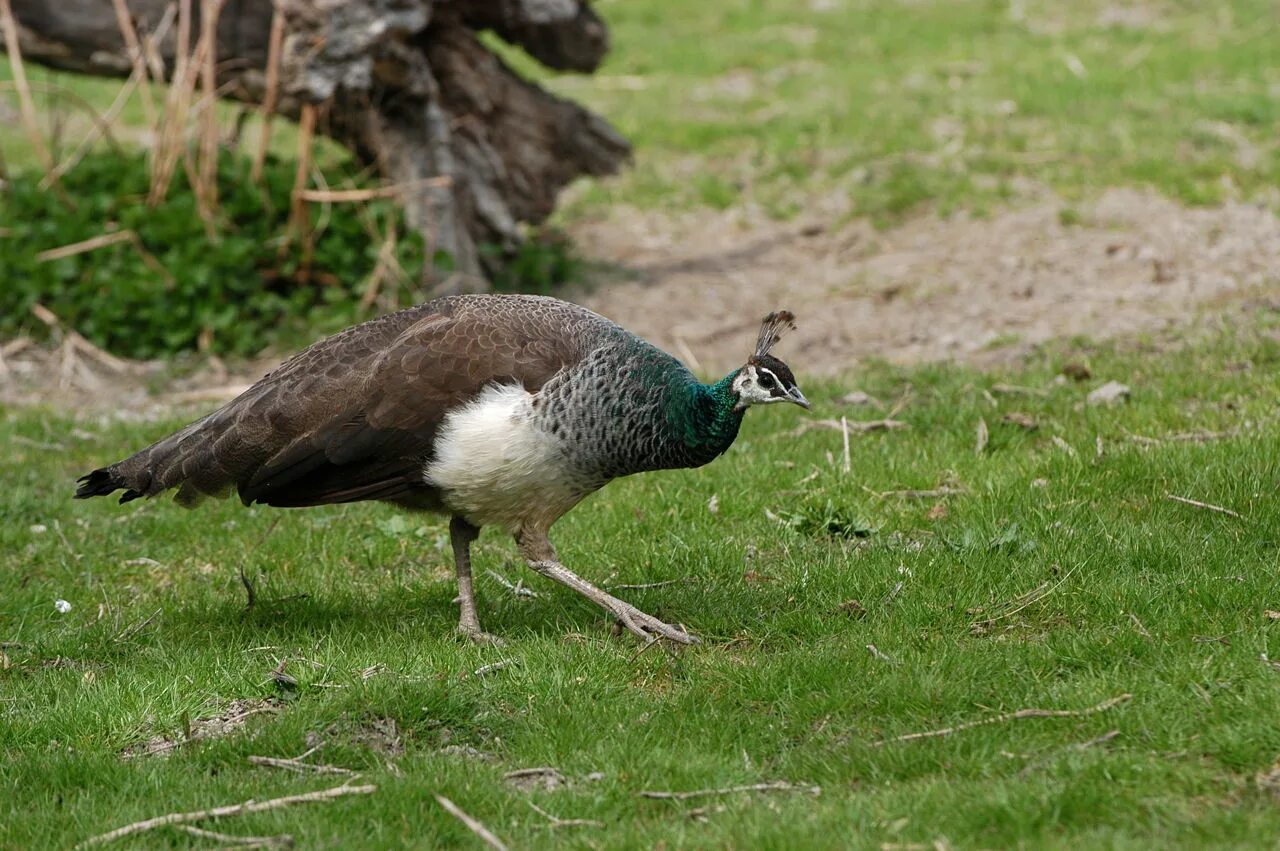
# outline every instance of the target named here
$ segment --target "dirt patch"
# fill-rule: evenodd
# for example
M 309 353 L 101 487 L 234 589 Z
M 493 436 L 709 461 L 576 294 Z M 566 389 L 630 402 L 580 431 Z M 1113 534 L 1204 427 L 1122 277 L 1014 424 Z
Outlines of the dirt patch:
M 796 312 L 800 327 L 778 350 L 800 374 L 832 374 L 849 370 L 868 357 L 903 363 L 948 360 L 987 364 L 1015 360 L 1033 346 L 1055 338 L 1081 336 L 1097 340 L 1179 325 L 1280 284 L 1280 220 L 1263 205 L 1231 202 L 1219 207 L 1188 209 L 1150 192 L 1112 189 L 1091 202 L 1072 205 L 1031 186 L 1028 204 L 985 218 L 924 216 L 886 232 L 862 222 L 831 228 L 846 212 L 847 200 L 815 199 L 805 220 L 788 223 L 773 222 L 754 209 L 674 215 L 617 208 L 604 220 L 577 225 L 571 235 L 596 269 L 586 287 L 563 294 L 614 319 L 708 374 L 720 374 L 742 363 L 764 313 L 784 307 Z M 41 404 L 109 412 L 114 420 L 171 417 L 176 405 L 198 414 L 226 401 L 279 361 L 267 357 L 230 372 L 216 360 L 177 378 L 168 364 L 121 362 L 73 337 L 52 349 L 21 340 L 0 344 L 0 404 Z
M 327 741 L 344 741 L 389 758 L 398 757 L 404 754 L 405 747 L 398 723 L 393 717 L 370 717 L 357 720 L 345 720 L 332 724 L 321 734 L 312 732 L 306 738 L 307 747 L 316 747 Z
M 142 757 L 167 756 L 179 747 L 192 742 L 225 737 L 242 728 L 251 716 L 279 711 L 280 703 L 273 699 L 237 699 L 228 704 L 223 710 L 214 715 L 191 720 L 186 729 L 174 735 L 157 735 L 128 747 L 121 752 L 121 757 L 127 759 Z
M 582 252 L 607 264 L 588 290 L 570 296 L 710 373 L 718 374 L 742 363 L 763 314 L 784 307 L 796 312 L 800 328 L 778 350 L 798 372 L 830 374 L 847 370 L 871 356 L 897 362 L 952 360 L 986 363 L 1018 357 L 1033 345 L 1058 337 L 1108 338 L 1171 325 L 1280 283 L 1280 220 L 1264 206 L 1232 202 L 1220 207 L 1189 209 L 1149 192 L 1117 188 L 1074 208 L 1053 197 L 985 219 L 924 217 L 882 233 L 861 222 L 833 231 L 823 225 L 839 210 L 821 211 L 814 220 L 780 225 L 748 212 L 670 216 L 619 209 L 606 220 L 579 226 L 572 232 Z

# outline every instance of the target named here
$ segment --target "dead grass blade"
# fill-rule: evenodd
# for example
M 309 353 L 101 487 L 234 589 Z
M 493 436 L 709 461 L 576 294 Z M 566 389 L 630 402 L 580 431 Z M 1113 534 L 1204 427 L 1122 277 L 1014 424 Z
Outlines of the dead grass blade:
M 1082 717 L 1107 711 L 1132 699 L 1133 695 L 1128 692 L 1102 702 L 1094 706 L 1079 710 L 1053 710 L 1034 708 L 1027 708 L 985 719 L 965 723 L 950 727 L 902 735 L 889 739 L 868 743 L 872 747 L 881 747 L 888 744 L 947 736 L 965 730 L 1027 718 L 1047 718 Z
M 18 97 L 23 125 L 33 149 L 46 173 L 51 174 L 55 165 L 51 154 L 40 131 L 34 103 L 25 71 L 18 39 L 18 25 L 12 12 L 10 0 L 0 0 L 0 24 L 4 29 L 4 41 L 10 67 Z
M 847 428 L 849 432 L 862 433 L 878 431 L 889 431 L 910 428 L 908 423 L 888 418 L 868 421 L 844 421 L 829 419 L 808 420 L 785 434 L 790 437 L 798 437 L 812 430 L 827 429 L 844 432 Z
M 688 800 L 693 798 L 719 796 L 751 792 L 787 792 L 804 793 L 816 796 L 821 794 L 821 787 L 816 785 L 796 784 L 786 781 L 775 781 L 764 783 L 678 792 L 666 791 L 645 790 L 638 793 L 640 797 L 662 800 Z
M 269 146 L 271 130 L 278 98 L 280 70 L 285 21 L 280 5 L 275 4 L 269 36 L 265 83 L 265 91 L 261 111 L 261 129 L 252 164 L 251 177 L 255 183 L 261 183 L 266 154 Z
M 36 261 L 43 263 L 77 255 L 124 242 L 130 243 L 144 263 L 155 272 L 168 284 L 172 284 L 176 281 L 164 265 L 148 250 L 136 232 L 130 229 L 126 229 L 103 234 L 84 240 L 41 252 L 36 255 Z
M 1220 513 L 1243 520 L 1242 515 L 1230 509 L 1188 498 L 1166 493 L 1165 495 L 1167 499 L 1195 507 Z
M 345 785 L 329 789 L 260 801 L 249 800 L 241 803 L 186 813 L 172 813 L 133 823 L 85 840 L 75 846 L 77 849 L 105 844 L 126 837 L 171 825 L 177 825 L 272 810 L 304 803 L 323 802 L 350 795 L 371 794 L 379 788 L 374 785 L 351 786 Z
M 435 799 L 445 810 L 458 819 L 470 830 L 474 833 L 487 845 L 495 851 L 507 851 L 507 846 L 483 824 L 468 814 L 446 797 L 439 794 L 434 794 Z

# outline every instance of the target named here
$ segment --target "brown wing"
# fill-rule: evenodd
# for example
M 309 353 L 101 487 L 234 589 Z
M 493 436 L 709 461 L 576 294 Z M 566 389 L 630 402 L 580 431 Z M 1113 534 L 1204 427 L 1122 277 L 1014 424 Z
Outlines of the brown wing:
M 435 435 L 447 412 L 477 395 L 486 384 L 517 382 L 535 391 L 561 369 L 577 362 L 603 333 L 618 332 L 617 326 L 581 307 L 552 299 L 510 296 L 462 296 L 442 299 L 356 327 L 317 344 L 293 358 L 222 409 L 116 465 L 89 475 L 81 489 L 88 496 L 127 486 L 124 500 L 177 487 L 180 503 L 236 489 L 243 501 L 296 506 L 374 499 L 405 499 L 423 488 L 422 467 L 432 455 Z

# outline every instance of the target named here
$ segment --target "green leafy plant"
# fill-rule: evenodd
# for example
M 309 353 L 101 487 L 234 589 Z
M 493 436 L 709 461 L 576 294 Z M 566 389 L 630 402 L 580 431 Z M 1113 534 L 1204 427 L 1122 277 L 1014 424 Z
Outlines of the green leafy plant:
M 188 184 L 181 171 L 166 201 L 154 208 L 147 206 L 148 173 L 142 153 L 102 153 L 87 158 L 63 179 L 64 194 L 40 189 L 38 174 L 17 175 L 8 183 L 0 207 L 0 335 L 45 332 L 31 310 L 38 303 L 99 346 L 129 357 L 153 357 L 199 347 L 218 353 L 248 355 L 300 334 L 335 330 L 363 318 L 369 311 L 362 299 L 377 264 L 382 234 L 397 229 L 396 259 L 411 279 L 421 264 L 421 239 L 403 231 L 399 210 L 389 201 L 377 201 L 363 207 L 335 206 L 322 214 L 310 210 L 314 221 L 309 253 L 301 234 L 288 232 L 293 165 L 268 163 L 261 186 L 250 180 L 248 160 L 226 153 L 219 162 L 218 182 L 220 205 L 212 236 L 207 232 Z M 385 277 L 380 283 L 382 305 L 410 304 L 420 295 L 406 278 L 394 283 Z M 118 241 L 68 256 L 47 255 L 57 248 L 116 233 Z

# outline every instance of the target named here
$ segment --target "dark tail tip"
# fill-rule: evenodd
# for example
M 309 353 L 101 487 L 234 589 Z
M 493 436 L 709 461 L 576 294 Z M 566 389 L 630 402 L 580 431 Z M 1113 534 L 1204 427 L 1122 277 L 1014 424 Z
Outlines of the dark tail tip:
M 75 499 L 84 499 L 96 496 L 107 495 L 117 490 L 128 486 L 111 468 L 100 468 L 78 479 L 79 485 L 75 494 Z M 121 498 L 122 503 L 137 498 L 143 494 L 129 488 Z

